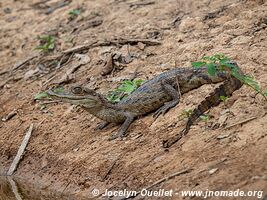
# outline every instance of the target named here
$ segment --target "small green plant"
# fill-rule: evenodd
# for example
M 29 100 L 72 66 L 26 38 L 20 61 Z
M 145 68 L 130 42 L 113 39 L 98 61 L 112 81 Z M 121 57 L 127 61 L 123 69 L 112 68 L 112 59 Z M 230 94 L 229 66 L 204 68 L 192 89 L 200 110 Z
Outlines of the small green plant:
M 41 35 L 43 36 L 38 36 L 38 40 L 40 41 L 40 45 L 36 47 L 35 46 L 35 50 L 41 50 L 45 52 L 52 51 L 54 50 L 55 46 L 55 40 L 56 40 L 54 36 L 48 35 Z
M 108 100 L 113 103 L 117 103 L 118 102 L 130 94 L 138 88 L 138 87 L 145 81 L 140 79 L 136 79 L 134 80 L 124 80 L 120 86 L 119 86 L 114 90 L 110 92 L 109 93 L 107 97 Z
M 227 107 L 226 104 L 227 100 L 228 102 L 229 97 L 227 96 L 220 96 L 220 99 L 223 103 L 225 107 Z
M 230 58 L 227 57 L 223 54 L 219 53 L 211 56 L 203 56 L 201 60 L 196 62 L 192 62 L 192 66 L 196 68 L 202 67 L 205 66 L 207 67 L 208 74 L 212 76 L 216 75 L 217 71 L 219 70 L 226 71 L 230 71 L 231 75 L 238 79 L 239 80 L 246 85 L 250 87 L 254 90 L 260 94 L 267 100 L 267 92 L 264 92 L 257 81 L 252 77 L 241 73 L 239 67 L 232 63 L 231 62 Z
M 191 117 L 190 116 L 193 112 L 193 110 L 191 109 L 184 109 L 180 115 L 178 116 L 180 120 L 183 119 Z
M 68 12 L 70 13 L 67 13 L 71 16 L 75 17 L 81 14 L 81 9 L 74 9 Z
M 229 97 L 225 96 L 220 96 L 220 100 L 224 102 L 228 102 L 226 101 L 230 98 Z

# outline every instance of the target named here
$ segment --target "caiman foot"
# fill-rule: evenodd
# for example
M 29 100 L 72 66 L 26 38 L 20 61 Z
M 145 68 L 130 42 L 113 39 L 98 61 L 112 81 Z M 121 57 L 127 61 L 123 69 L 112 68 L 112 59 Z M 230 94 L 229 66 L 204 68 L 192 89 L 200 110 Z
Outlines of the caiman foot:
M 113 134 L 112 134 L 110 138 L 107 140 L 109 141 L 116 140 L 114 139 L 120 138 L 122 140 L 125 136 L 125 134 L 115 133 Z
M 108 126 L 110 123 L 108 122 L 104 122 L 99 124 L 95 127 L 95 130 L 101 130 Z
M 118 134 L 112 134 L 108 139 L 108 141 L 111 141 L 117 139 L 119 137 Z

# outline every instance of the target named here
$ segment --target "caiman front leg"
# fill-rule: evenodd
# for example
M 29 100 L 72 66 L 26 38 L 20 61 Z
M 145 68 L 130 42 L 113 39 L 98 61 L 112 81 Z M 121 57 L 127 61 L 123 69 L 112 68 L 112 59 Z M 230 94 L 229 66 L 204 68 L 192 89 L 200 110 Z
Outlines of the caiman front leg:
M 112 137 L 108 140 L 113 140 L 119 137 L 123 138 L 126 134 L 126 132 L 129 127 L 134 120 L 134 116 L 131 113 L 125 112 L 123 114 L 126 118 L 122 125 L 121 126 L 117 134 L 110 136 Z
M 180 95 L 176 89 L 171 85 L 165 82 L 161 82 L 161 84 L 165 92 L 172 97 L 172 101 L 167 102 L 154 113 L 153 116 L 155 119 L 160 115 L 162 114 L 163 115 L 170 109 L 174 107 L 178 104 L 180 99 Z

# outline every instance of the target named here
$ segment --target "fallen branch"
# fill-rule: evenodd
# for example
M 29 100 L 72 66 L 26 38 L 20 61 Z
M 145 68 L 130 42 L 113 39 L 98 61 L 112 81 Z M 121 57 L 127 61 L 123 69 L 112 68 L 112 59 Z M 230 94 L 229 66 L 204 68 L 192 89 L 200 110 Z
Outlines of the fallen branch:
M 23 155 L 28 143 L 31 136 L 31 134 L 33 130 L 33 124 L 31 124 L 27 132 L 26 133 L 24 138 L 14 159 L 7 173 L 8 177 L 9 176 L 13 175 L 14 171 L 16 170 L 17 166 L 19 163 L 22 157 L 22 155 Z
M 76 53 L 86 50 L 90 49 L 95 43 L 97 43 L 96 41 L 94 42 L 87 44 L 76 46 L 69 49 L 63 51 L 64 54 L 75 53 Z
M 257 118 L 257 117 L 254 116 L 254 117 L 249 118 L 238 122 L 227 126 L 223 129 L 227 129 L 233 127 L 237 125 L 240 125 L 253 120 Z
M 40 63 L 46 63 L 44 62 L 54 63 L 51 61 L 59 61 L 58 68 L 62 65 L 68 63 L 73 54 L 80 53 L 84 51 L 87 51 L 92 48 L 104 46 L 121 46 L 129 44 L 132 45 L 138 45 L 138 43 L 142 43 L 148 46 L 152 46 L 159 45 L 162 43 L 156 40 L 146 39 L 133 39 L 117 38 L 119 39 L 115 39 L 100 41 L 95 41 L 87 44 L 76 46 L 66 50 L 62 51 L 62 52 L 52 56 L 47 56 L 42 58 L 39 62 Z M 48 83 L 50 81 L 46 81 L 44 85 Z
M 91 48 L 102 46 L 110 46 L 114 45 L 114 46 L 130 44 L 132 45 L 136 45 L 140 42 L 150 46 L 160 45 L 162 43 L 156 40 L 144 39 L 128 39 L 120 38 L 118 39 L 109 40 L 103 41 L 97 41 L 87 44 L 77 46 L 63 51 L 64 54 L 73 53 L 77 53 L 82 51 L 87 50 Z

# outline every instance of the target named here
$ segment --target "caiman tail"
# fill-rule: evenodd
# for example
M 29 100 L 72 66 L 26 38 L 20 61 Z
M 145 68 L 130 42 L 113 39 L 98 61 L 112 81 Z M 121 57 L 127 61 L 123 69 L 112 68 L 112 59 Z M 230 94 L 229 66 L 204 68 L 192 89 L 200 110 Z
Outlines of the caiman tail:
M 243 83 L 239 80 L 231 76 L 230 78 L 226 80 L 218 87 L 211 93 L 195 108 L 190 116 L 187 121 L 186 126 L 181 132 L 167 140 L 163 141 L 163 146 L 164 148 L 168 148 L 178 141 L 185 135 L 189 132 L 190 128 L 198 118 L 208 110 L 213 107 L 219 105 L 221 101 L 220 96 L 224 96 L 227 97 L 231 96 L 234 91 L 239 89 L 242 85 Z

